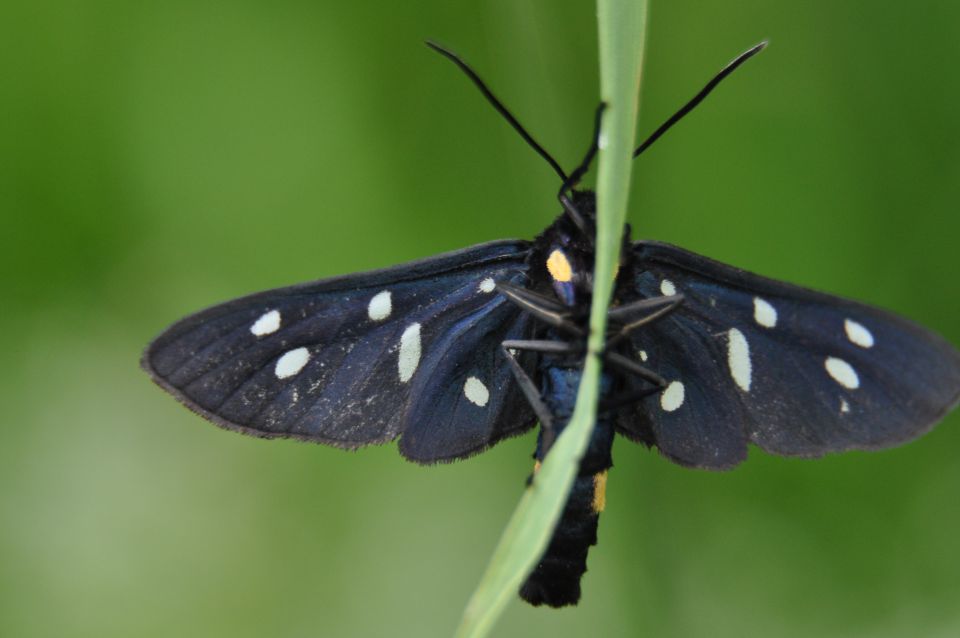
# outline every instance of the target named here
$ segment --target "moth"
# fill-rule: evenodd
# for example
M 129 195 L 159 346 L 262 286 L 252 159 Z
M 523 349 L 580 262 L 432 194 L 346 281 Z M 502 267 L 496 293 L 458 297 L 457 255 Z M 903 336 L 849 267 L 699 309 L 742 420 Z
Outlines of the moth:
M 533 241 L 499 240 L 393 267 L 262 292 L 214 306 L 172 324 L 148 346 L 141 362 L 154 381 L 199 415 L 226 429 L 266 438 L 291 438 L 351 449 L 398 440 L 400 454 L 424 465 L 466 458 L 540 424 L 535 454 L 537 468 L 572 415 L 583 366 L 594 273 L 595 193 L 576 187 L 596 154 L 603 107 L 598 108 L 592 142 L 582 163 L 569 174 L 542 148 L 463 60 L 437 44 L 427 43 L 461 68 L 507 121 L 559 175 L 561 215 Z M 960 354 L 943 338 L 901 317 L 867 305 L 752 274 L 665 243 L 633 240 L 625 227 L 600 381 L 601 401 L 587 451 L 550 544 L 519 593 L 528 603 L 558 607 L 577 603 L 589 548 L 595 543 L 615 434 L 658 449 L 670 461 L 693 468 L 728 470 L 745 459 L 749 443 L 773 454 L 806 458 L 847 450 L 874 450 L 901 444 L 930 430 L 960 399 Z M 637 156 L 709 94 L 722 79 L 764 47 L 764 42 L 738 56 L 634 151 Z

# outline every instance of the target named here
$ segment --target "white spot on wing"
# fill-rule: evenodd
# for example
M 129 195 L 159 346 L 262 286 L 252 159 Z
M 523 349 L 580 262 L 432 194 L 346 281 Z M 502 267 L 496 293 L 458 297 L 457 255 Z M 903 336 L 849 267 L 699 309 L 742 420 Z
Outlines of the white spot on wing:
M 863 325 L 850 319 L 845 319 L 844 323 L 844 327 L 847 338 L 854 344 L 864 348 L 871 348 L 874 344 L 874 338 L 871 332 Z
M 728 365 L 732 378 L 741 389 L 748 392 L 751 386 L 752 376 L 752 366 L 748 342 L 742 332 L 735 328 L 731 328 L 728 332 Z
M 409 381 L 417 368 L 421 357 L 421 325 L 418 323 L 413 323 L 405 329 L 401 337 L 398 359 L 398 369 L 400 381 L 405 382 Z
M 262 336 L 271 334 L 279 329 L 281 322 L 281 316 L 278 310 L 270 310 L 264 314 L 251 326 L 250 331 L 255 336 Z
M 660 403 L 663 410 L 669 412 L 675 411 L 683 404 L 685 396 L 685 389 L 683 384 L 679 381 L 672 381 L 662 393 L 660 399 Z
M 392 311 L 392 299 L 390 291 L 382 291 L 374 296 L 370 301 L 368 307 L 368 315 L 371 320 L 376 321 L 381 321 L 389 317 Z
M 277 360 L 275 368 L 275 374 L 278 379 L 284 379 L 295 375 L 301 371 L 308 361 L 310 357 L 310 353 L 306 347 L 301 347 L 289 351 L 284 354 Z
M 647 361 L 649 357 L 647 352 L 644 350 L 640 350 L 638 353 L 640 358 L 643 362 Z
M 479 285 L 479 291 L 485 293 L 489 293 L 494 291 L 496 286 L 494 279 L 490 277 L 483 279 Z
M 662 294 L 665 296 L 672 296 L 676 294 L 676 288 L 674 284 L 670 280 L 664 279 L 661 283 L 660 289 Z
M 845 414 L 850 412 L 850 406 L 849 404 L 845 399 L 841 398 L 840 401 L 840 410 L 841 414 Z
M 488 403 L 489 397 L 489 391 L 485 384 L 476 377 L 472 376 L 466 380 L 463 390 L 465 397 L 472 403 L 480 407 L 484 407 Z
M 825 367 L 829 375 L 838 383 L 844 387 L 850 389 L 857 389 L 860 383 L 858 374 L 850 364 L 841 359 L 833 357 L 828 357 L 825 361 Z
M 767 301 L 759 297 L 754 297 L 754 320 L 760 325 L 767 328 L 772 328 L 776 326 L 778 314 L 775 308 Z

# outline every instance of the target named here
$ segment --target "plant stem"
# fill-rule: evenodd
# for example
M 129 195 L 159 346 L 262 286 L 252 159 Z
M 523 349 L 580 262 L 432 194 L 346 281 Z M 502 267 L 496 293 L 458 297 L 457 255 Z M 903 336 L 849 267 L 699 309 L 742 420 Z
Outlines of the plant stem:
M 598 0 L 601 95 L 607 105 L 601 129 L 597 194 L 598 203 L 596 257 L 588 350 L 573 416 L 547 456 L 532 484 L 526 491 L 507 526 L 484 574 L 466 608 L 456 635 L 462 638 L 478 638 L 486 635 L 544 552 L 562 511 L 595 423 L 601 365 L 598 354 L 602 351 L 608 311 L 626 214 L 636 122 L 639 105 L 639 88 L 647 9 L 647 0 Z

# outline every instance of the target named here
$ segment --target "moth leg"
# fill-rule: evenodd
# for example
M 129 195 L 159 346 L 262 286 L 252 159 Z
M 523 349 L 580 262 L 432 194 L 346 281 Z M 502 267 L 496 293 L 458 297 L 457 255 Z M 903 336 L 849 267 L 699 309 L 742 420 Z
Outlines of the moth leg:
M 665 379 L 651 370 L 642 366 L 638 363 L 618 353 L 609 351 L 603 352 L 603 361 L 625 373 L 631 374 L 656 385 L 658 389 L 662 389 L 666 387 L 667 383 Z
M 630 320 L 632 315 L 647 313 L 649 311 L 660 310 L 662 306 L 675 306 L 683 302 L 684 298 L 683 294 L 674 294 L 676 295 L 647 298 L 611 308 L 608 313 L 608 317 L 612 320 L 620 322 Z M 658 317 L 653 317 L 649 314 L 645 314 L 641 318 L 645 320 L 651 321 Z
M 635 330 L 658 320 L 676 310 L 684 301 L 684 295 L 678 294 L 670 296 L 645 299 L 612 309 L 608 312 L 608 317 L 615 321 L 627 321 L 612 338 L 607 340 L 606 347 L 608 350 L 627 337 Z M 649 312 L 630 321 L 630 316 L 638 313 L 642 313 Z
M 593 238 L 581 214 L 566 193 L 577 185 L 589 168 L 598 150 L 602 117 L 606 104 L 602 102 L 598 105 L 595 115 L 595 126 L 590 146 L 582 162 L 564 181 L 560 188 L 557 196 L 566 213 L 580 230 L 591 241 Z
M 525 311 L 544 322 L 579 337 L 585 336 L 583 330 L 567 319 L 565 315 L 540 305 L 539 301 L 529 296 L 534 293 L 498 282 L 497 287 L 507 299 L 511 301 Z M 523 290 L 523 293 L 518 293 L 518 290 Z
M 549 310 L 568 317 L 570 308 L 547 296 L 507 282 L 499 282 L 495 286 L 502 292 L 508 291 L 517 297 L 521 297 L 528 301 L 535 303 L 545 310 Z
M 573 354 L 582 351 L 582 347 L 574 343 L 544 340 L 510 340 L 502 342 L 502 346 L 509 349 L 522 350 L 555 354 Z
M 512 373 L 524 395 L 544 429 L 545 433 L 553 431 L 553 417 L 540 395 L 535 383 L 523 369 L 511 351 L 512 346 L 507 345 L 511 341 L 506 341 L 501 345 L 501 349 L 506 357 Z
M 558 198 L 566 213 L 585 237 L 592 237 L 581 214 L 562 189 L 558 195 Z

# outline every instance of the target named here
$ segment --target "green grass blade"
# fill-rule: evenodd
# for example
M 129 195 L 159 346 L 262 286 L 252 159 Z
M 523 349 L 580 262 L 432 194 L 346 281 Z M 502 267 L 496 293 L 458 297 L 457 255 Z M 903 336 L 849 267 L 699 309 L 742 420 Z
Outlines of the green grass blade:
M 487 635 L 509 601 L 515 598 L 519 587 L 545 550 L 571 487 L 594 425 L 597 406 L 600 362 L 596 354 L 601 350 L 626 211 L 636 122 L 639 104 L 639 87 L 646 19 L 647 0 L 598 0 L 601 95 L 607 106 L 602 126 L 597 193 L 598 199 L 598 236 L 588 352 L 575 410 L 571 420 L 545 460 L 532 485 L 527 489 L 507 526 L 486 570 L 467 606 L 456 635 L 461 638 L 475 638 Z

